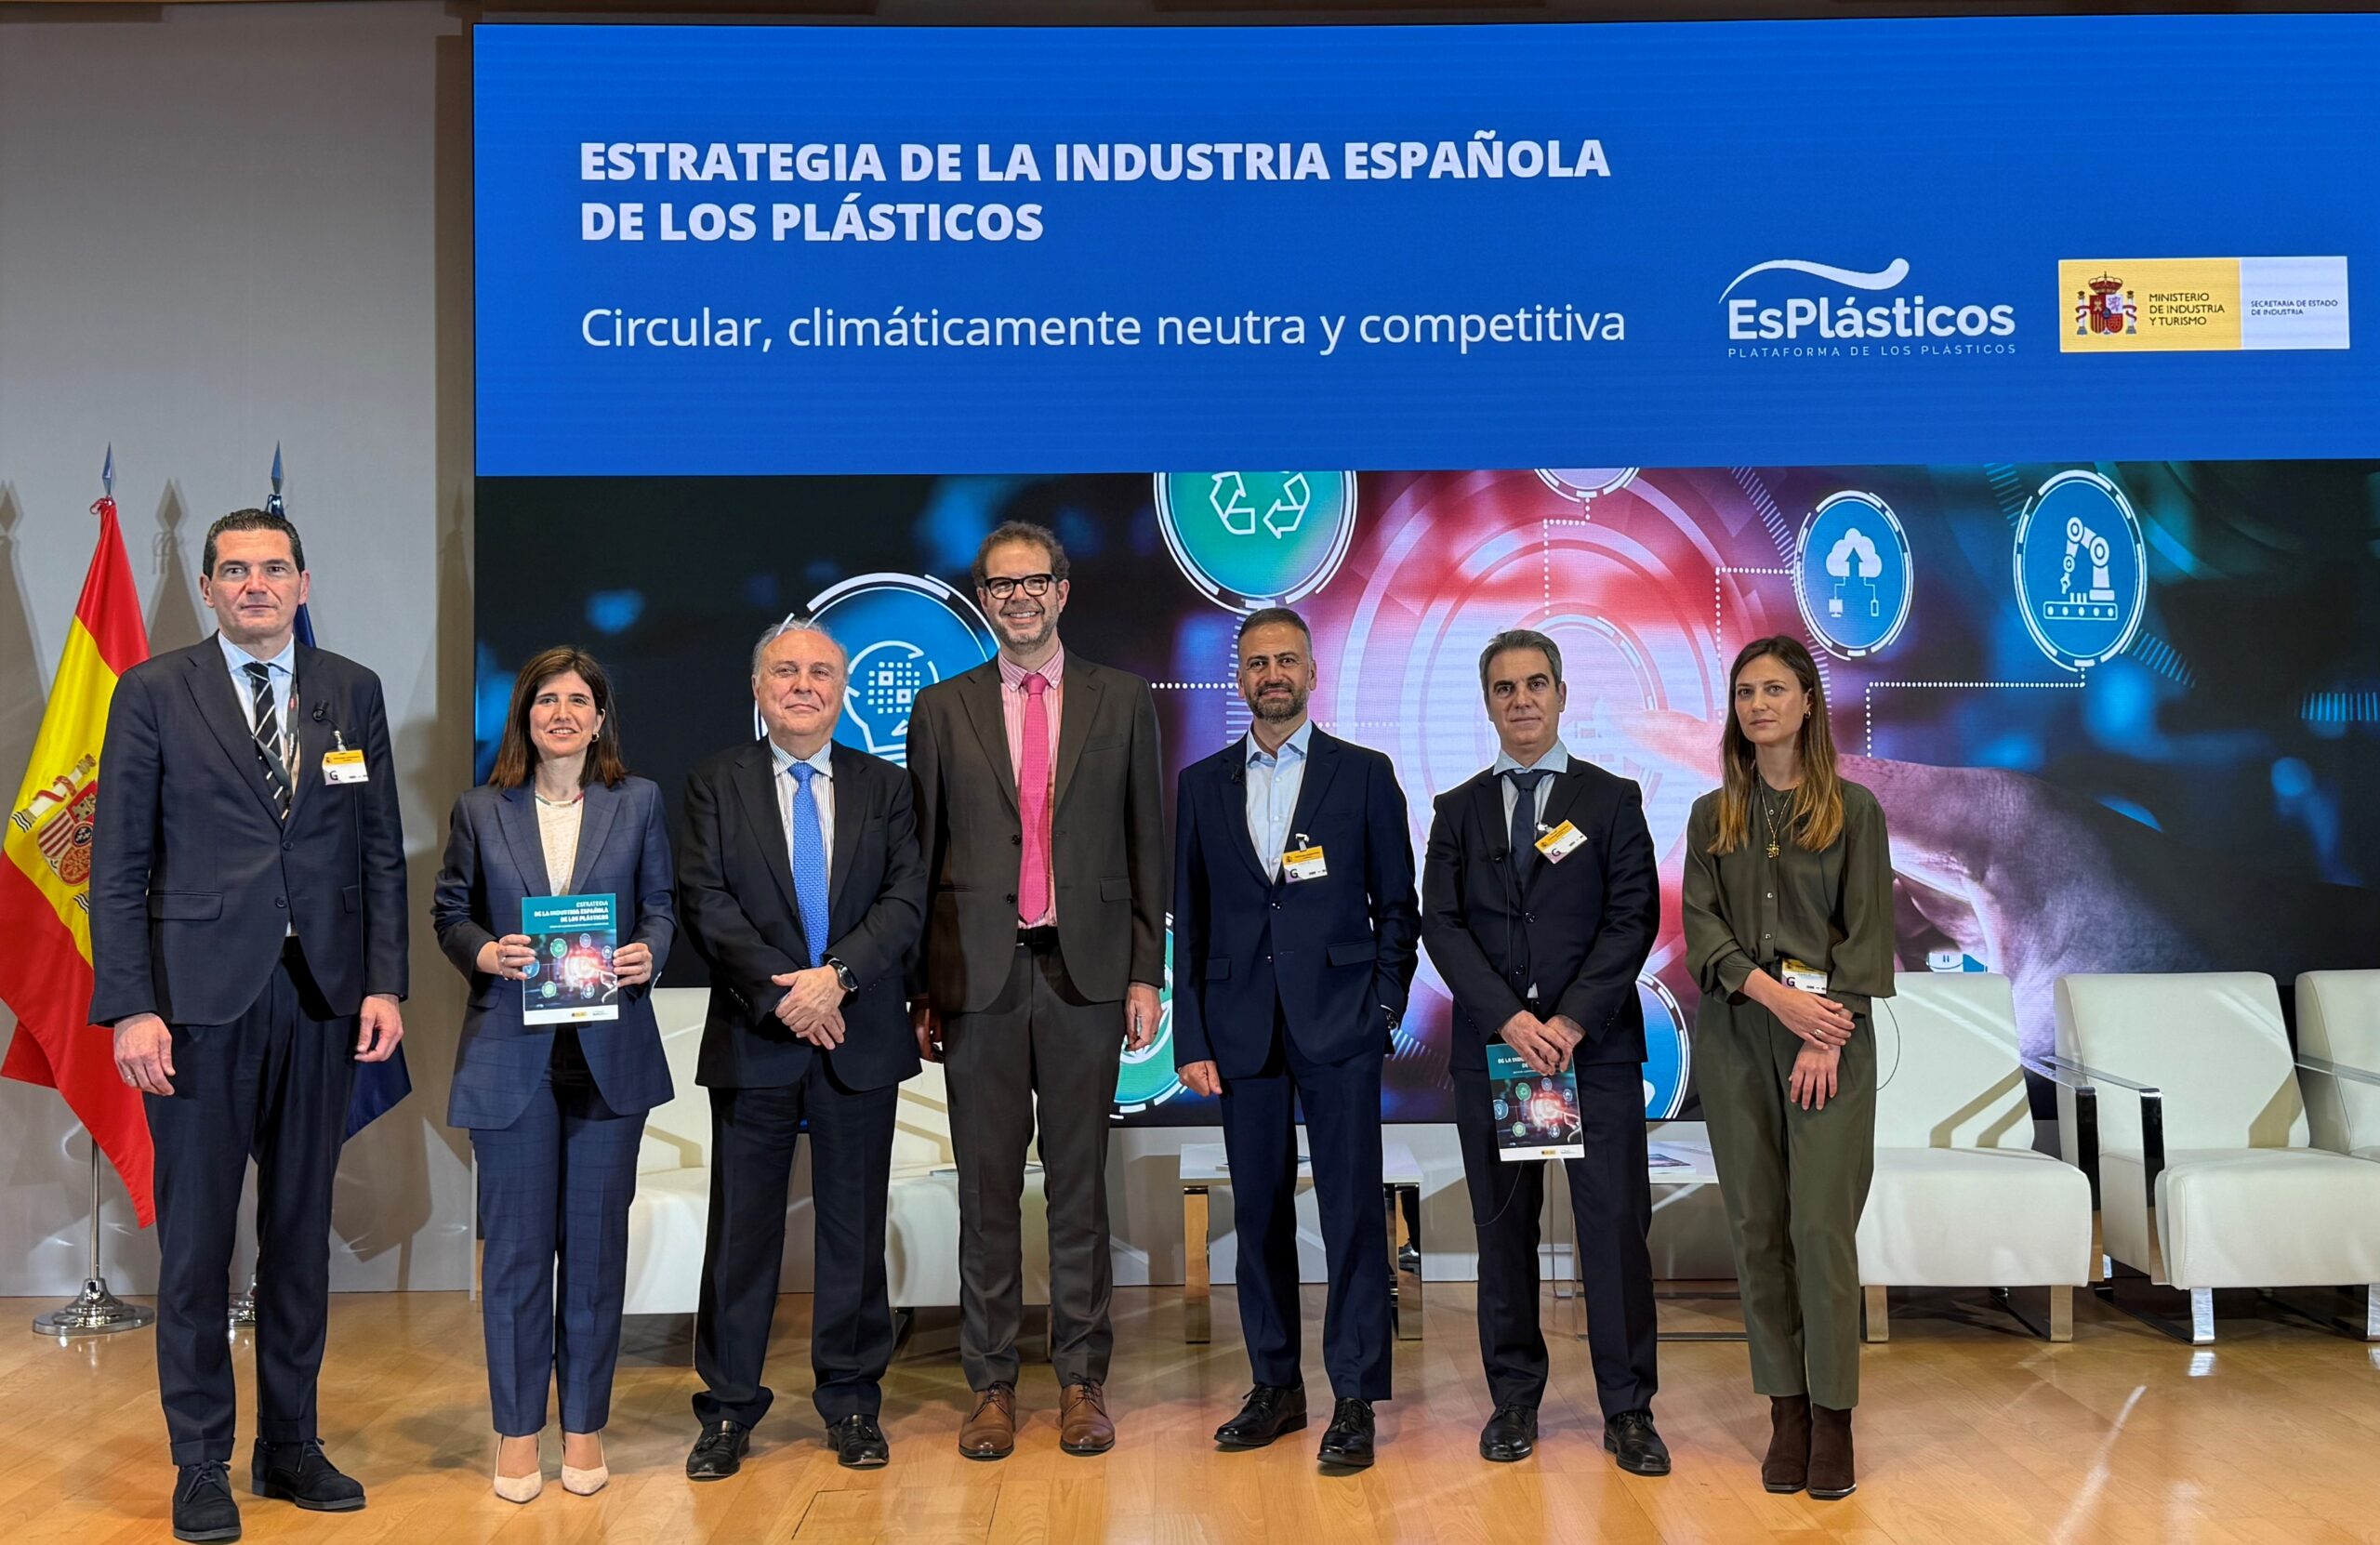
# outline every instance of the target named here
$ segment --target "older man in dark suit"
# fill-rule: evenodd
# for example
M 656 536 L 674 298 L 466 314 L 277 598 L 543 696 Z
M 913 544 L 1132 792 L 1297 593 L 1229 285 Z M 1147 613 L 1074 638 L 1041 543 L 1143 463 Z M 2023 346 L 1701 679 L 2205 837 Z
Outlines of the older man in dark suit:
M 693 1400 L 702 1431 L 686 1461 L 691 1479 L 734 1475 L 773 1396 L 760 1379 L 778 1290 L 790 1171 L 804 1120 L 811 1135 L 816 1236 L 813 1355 L 815 1405 L 841 1465 L 865 1470 L 889 1462 L 889 1446 L 879 1422 L 881 1380 L 895 1343 L 885 1262 L 889 1177 L 899 1088 L 920 1065 L 906 1012 L 903 972 L 921 926 L 926 891 L 908 779 L 895 765 L 833 741 L 848 680 L 844 649 L 815 625 L 793 620 L 765 636 L 755 651 L 751 687 L 768 735 L 703 762 L 688 777 L 678 859 L 680 927 L 710 969 L 711 991 L 696 1079 L 711 1091 L 714 1139 L 708 1234 L 696 1323 L 695 1363 L 705 1386 Z
M 330 1208 L 354 1062 L 386 1060 L 402 1038 L 408 930 L 399 799 L 380 684 L 362 665 L 294 641 L 295 614 L 311 589 L 298 533 L 282 516 L 246 509 L 218 520 L 205 537 L 199 590 L 219 623 L 217 636 L 127 671 L 111 701 L 90 887 L 95 979 L 91 1022 L 113 1027 L 117 1068 L 143 1092 L 153 1142 L 159 1240 L 158 1381 L 178 1477 L 173 1527 L 181 1540 L 236 1539 L 241 1522 L 228 1485 L 236 1397 L 225 1327 L 237 1211 L 249 1156 L 258 1161 L 258 1430 L 251 1466 L 255 1493 L 325 1512 L 363 1509 L 364 1487 L 334 1468 L 317 1439 L 316 1384 L 326 1335 Z
M 976 1399 L 959 1438 L 966 1457 L 997 1460 L 1013 1450 L 1021 1291 L 1021 1195 L 1025 1155 L 1038 1131 L 1051 1231 L 1051 1357 L 1061 1386 L 1060 1445 L 1071 1454 L 1102 1454 L 1115 1443 L 1104 1391 L 1113 1342 L 1105 1157 L 1121 1050 L 1146 1048 L 1157 1030 L 1168 885 L 1157 714 L 1147 682 L 1066 652 L 1056 628 L 1069 595 L 1067 558 L 1054 533 L 1012 522 L 987 535 L 973 565 L 976 593 L 999 640 L 998 658 L 919 693 L 906 742 L 933 905 L 911 1001 L 921 1051 L 945 1060 L 961 1217 L 961 1360 Z

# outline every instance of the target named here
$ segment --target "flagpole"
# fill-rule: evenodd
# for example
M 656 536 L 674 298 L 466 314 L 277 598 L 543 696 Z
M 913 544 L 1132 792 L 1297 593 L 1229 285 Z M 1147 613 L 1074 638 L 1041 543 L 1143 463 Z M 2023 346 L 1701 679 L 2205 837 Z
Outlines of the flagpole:
M 155 1309 L 122 1300 L 112 1291 L 103 1274 L 100 1258 L 101 1155 L 95 1138 L 91 1146 L 91 1201 L 89 1272 L 79 1297 L 59 1309 L 34 1318 L 32 1327 L 36 1334 L 64 1338 L 107 1334 L 144 1327 L 155 1322 Z

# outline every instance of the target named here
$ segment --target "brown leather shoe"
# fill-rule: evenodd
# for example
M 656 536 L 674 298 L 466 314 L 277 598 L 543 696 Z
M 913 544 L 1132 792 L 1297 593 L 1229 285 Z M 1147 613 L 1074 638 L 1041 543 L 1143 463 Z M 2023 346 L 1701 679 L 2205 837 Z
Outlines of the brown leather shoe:
M 1760 1472 L 1765 1489 L 1770 1493 L 1788 1494 L 1803 1491 L 1808 1478 L 1812 1427 L 1811 1404 L 1807 1394 L 1772 1398 L 1772 1440 Z
M 959 1432 L 958 1446 L 964 1458 L 990 1461 L 1004 1459 L 1013 1451 L 1015 1440 L 1015 1393 L 1012 1385 L 998 1382 L 976 1393 L 975 1409 Z
M 1063 1450 L 1076 1455 L 1097 1455 L 1112 1449 L 1116 1440 L 1114 1424 L 1105 1408 L 1102 1385 L 1085 1382 L 1067 1385 L 1061 1395 L 1060 1441 Z
M 1856 1486 L 1851 1410 L 1822 1407 L 1813 1404 L 1810 1455 L 1807 1476 L 1807 1493 L 1814 1499 L 1831 1500 L 1850 1497 Z

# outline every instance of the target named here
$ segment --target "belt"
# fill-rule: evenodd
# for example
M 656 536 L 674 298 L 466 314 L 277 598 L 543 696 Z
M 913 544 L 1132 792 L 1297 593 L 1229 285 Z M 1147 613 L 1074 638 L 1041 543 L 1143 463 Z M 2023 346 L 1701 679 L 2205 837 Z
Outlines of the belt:
M 1056 949 L 1058 945 L 1058 931 L 1054 925 L 1020 927 L 1017 936 L 1019 946 L 1038 953 L 1044 953 Z

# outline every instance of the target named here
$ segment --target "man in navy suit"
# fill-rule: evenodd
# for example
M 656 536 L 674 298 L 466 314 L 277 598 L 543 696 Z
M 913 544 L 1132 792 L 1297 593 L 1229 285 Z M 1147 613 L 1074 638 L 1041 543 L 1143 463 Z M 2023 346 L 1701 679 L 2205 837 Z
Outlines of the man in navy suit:
M 908 774 L 900 767 L 833 741 L 847 686 L 848 655 L 830 635 L 808 621 L 789 621 L 764 636 L 754 652 L 751 689 L 768 735 L 704 761 L 688 777 L 679 852 L 679 923 L 710 970 L 711 988 L 696 1079 L 712 1092 L 713 1136 L 708 1230 L 695 1333 L 695 1365 L 705 1385 L 693 1401 L 702 1431 L 686 1461 L 691 1479 L 734 1475 L 774 1394 L 760 1380 L 779 1283 L 788 1184 L 803 1122 L 811 1134 L 815 1228 L 814 1402 L 842 1466 L 873 1469 L 890 1460 L 879 1421 L 880 1384 L 895 1343 L 885 1264 L 889 1178 L 899 1085 L 920 1068 L 904 993 L 906 962 L 924 926 L 927 884 Z
M 1415 965 L 1418 923 L 1407 804 L 1387 757 L 1316 731 L 1307 713 L 1317 678 L 1309 627 L 1294 610 L 1267 607 L 1243 621 L 1237 643 L 1239 690 L 1255 716 L 1249 736 L 1184 770 L 1178 786 L 1173 1037 L 1177 1065 L 1187 1087 L 1221 1100 L 1238 1235 L 1237 1297 L 1255 1383 L 1239 1414 L 1215 1433 L 1223 1448 L 1258 1448 L 1307 1423 L 1300 1365 L 1299 1270 L 1296 1247 L 1297 1113 L 1302 1108 L 1327 1253 L 1326 1360 L 1336 1405 L 1318 1456 L 1326 1468 L 1364 1468 L 1374 1460 L 1373 1403 L 1391 1395 L 1391 1281 L 1382 1230 L 1382 1081 L 1390 1032 L 1403 1014 Z
M 236 1539 L 241 1525 L 229 1487 L 236 1393 L 225 1329 L 237 1209 L 250 1154 L 258 1163 L 258 1429 L 251 1469 L 256 1494 L 329 1512 L 362 1509 L 364 1489 L 327 1460 L 317 1439 L 316 1383 L 325 1339 L 331 1204 L 354 1061 L 385 1061 L 403 1036 L 399 1004 L 407 990 L 407 918 L 399 798 L 378 679 L 355 662 L 294 641 L 295 615 L 311 589 L 298 534 L 285 518 L 249 508 L 217 521 L 205 539 L 199 593 L 219 621 L 217 636 L 132 667 L 111 700 L 91 877 L 92 1023 L 112 1026 L 118 1071 L 148 1097 L 160 1253 L 158 1349 L 160 1391 L 178 1478 L 173 1506 L 175 1534 L 184 1540 Z
M 1479 1243 L 1479 1339 L 1495 1409 L 1479 1441 L 1484 1459 L 1513 1462 L 1532 1452 L 1549 1363 L 1539 1320 L 1538 1219 L 1542 1200 L 1542 1164 L 1501 1160 L 1487 1069 L 1487 1044 L 1500 1038 L 1543 1076 L 1575 1068 L 1586 1155 L 1567 1162 L 1606 1446 L 1634 1474 L 1667 1474 L 1671 1459 L 1652 1423 L 1657 1330 L 1646 1236 L 1651 1216 L 1641 1068 L 1646 1051 L 1636 983 L 1659 928 L 1659 881 L 1638 786 L 1570 756 L 1559 738 L 1567 695 L 1558 645 L 1543 633 L 1517 628 L 1491 639 L 1479 660 L 1483 693 L 1502 748 L 1494 765 L 1437 798 L 1423 870 L 1422 940 L 1453 997 L 1452 1066 L 1458 1127 Z

